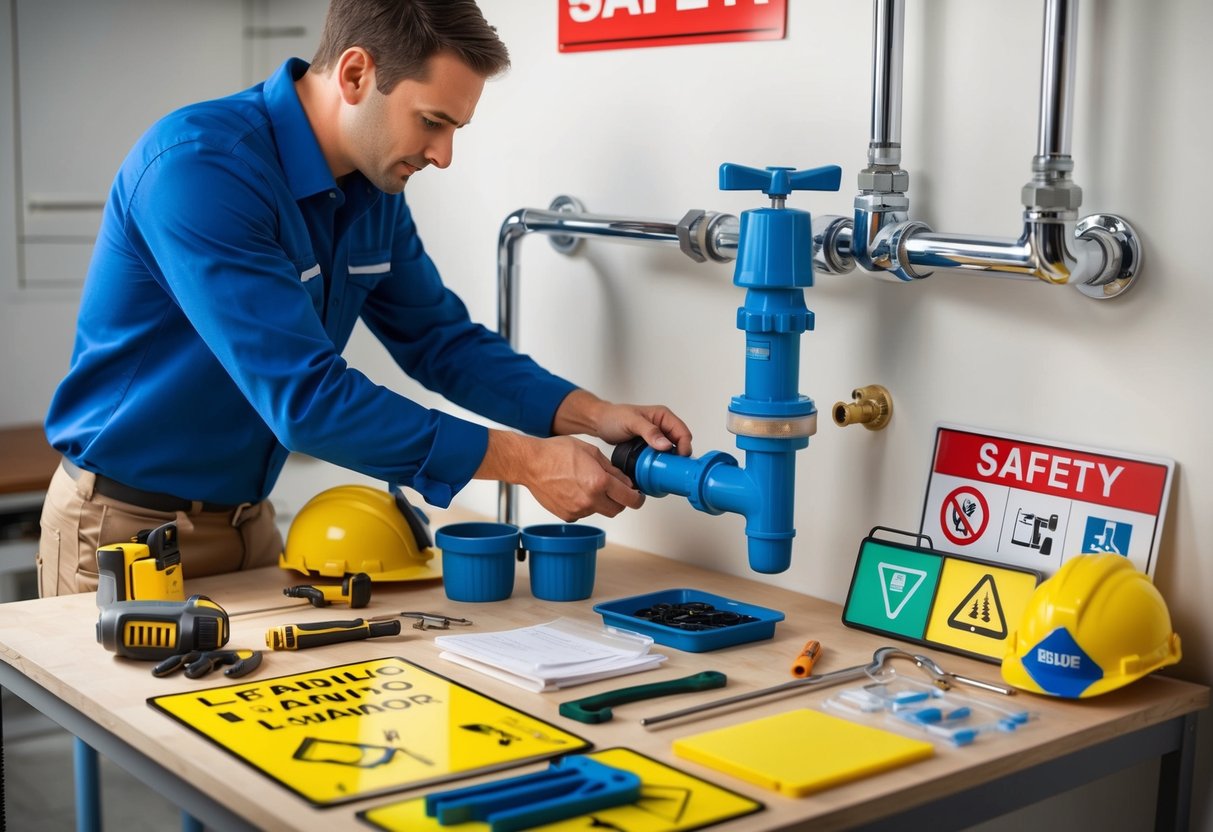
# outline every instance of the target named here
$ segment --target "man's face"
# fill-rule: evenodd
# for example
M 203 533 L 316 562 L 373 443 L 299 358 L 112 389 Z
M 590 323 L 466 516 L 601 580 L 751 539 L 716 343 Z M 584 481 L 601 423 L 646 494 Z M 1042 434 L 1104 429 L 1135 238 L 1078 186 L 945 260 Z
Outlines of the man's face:
M 428 165 L 445 168 L 451 163 L 454 131 L 470 121 L 484 86 L 484 79 L 456 57 L 440 52 L 429 59 L 426 81 L 403 79 L 386 96 L 372 86 L 361 102 L 344 109 L 344 130 L 350 158 L 371 183 L 386 193 L 398 193 L 403 190 L 410 176 Z

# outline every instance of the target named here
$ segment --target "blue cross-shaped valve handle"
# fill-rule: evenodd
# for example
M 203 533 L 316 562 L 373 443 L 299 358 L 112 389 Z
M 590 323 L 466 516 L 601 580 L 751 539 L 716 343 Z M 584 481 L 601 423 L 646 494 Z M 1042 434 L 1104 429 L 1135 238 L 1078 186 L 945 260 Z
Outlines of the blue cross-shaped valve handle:
M 829 165 L 798 171 L 793 168 L 773 166 L 760 169 L 725 162 L 719 168 L 719 186 L 721 190 L 758 190 L 773 198 L 784 198 L 794 190 L 838 191 L 841 183 L 841 166 Z

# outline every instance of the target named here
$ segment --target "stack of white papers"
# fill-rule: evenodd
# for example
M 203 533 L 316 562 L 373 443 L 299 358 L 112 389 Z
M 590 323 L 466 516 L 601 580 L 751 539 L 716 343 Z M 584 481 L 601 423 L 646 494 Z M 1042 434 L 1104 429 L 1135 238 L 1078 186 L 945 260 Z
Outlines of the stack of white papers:
M 666 660 L 667 656 L 648 652 L 654 640 L 644 635 L 582 623 L 571 619 L 561 618 L 549 623 L 495 633 L 446 635 L 435 638 L 435 644 L 443 650 L 440 657 L 532 691 L 543 692 L 655 668 Z

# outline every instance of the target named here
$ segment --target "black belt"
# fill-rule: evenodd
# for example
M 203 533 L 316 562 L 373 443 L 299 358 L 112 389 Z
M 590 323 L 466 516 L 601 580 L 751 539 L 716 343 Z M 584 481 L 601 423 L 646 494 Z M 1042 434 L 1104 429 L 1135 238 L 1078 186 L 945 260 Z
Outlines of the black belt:
M 167 494 L 145 491 L 131 487 L 100 474 L 94 474 L 95 478 L 94 492 L 133 505 L 152 510 L 165 512 L 192 511 L 195 507 L 195 502 Z M 206 502 L 200 502 L 200 510 L 204 512 L 233 512 L 238 506 Z M 61 466 L 73 480 L 78 480 L 83 470 L 64 457 Z

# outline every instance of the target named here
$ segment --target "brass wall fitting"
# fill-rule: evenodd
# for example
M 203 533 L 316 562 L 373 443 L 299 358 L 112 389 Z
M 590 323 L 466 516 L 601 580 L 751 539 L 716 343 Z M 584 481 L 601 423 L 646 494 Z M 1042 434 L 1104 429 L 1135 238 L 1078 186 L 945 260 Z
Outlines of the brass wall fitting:
M 880 430 L 887 426 L 892 417 L 893 403 L 889 390 L 880 385 L 869 385 L 852 390 L 853 402 L 835 402 L 832 412 L 834 422 L 842 428 L 853 424 L 862 424 L 869 430 Z

